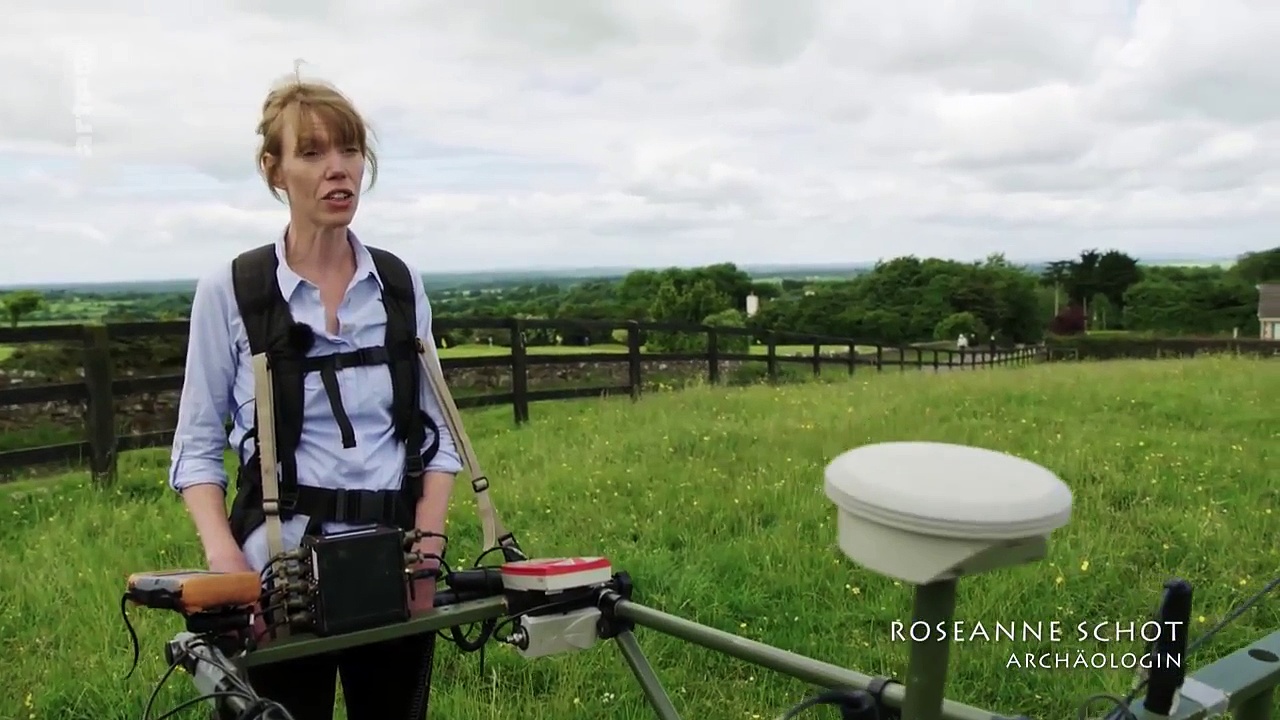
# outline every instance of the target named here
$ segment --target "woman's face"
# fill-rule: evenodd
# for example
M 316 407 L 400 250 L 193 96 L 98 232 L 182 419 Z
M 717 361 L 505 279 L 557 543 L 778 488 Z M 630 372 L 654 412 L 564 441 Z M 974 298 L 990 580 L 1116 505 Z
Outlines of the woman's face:
M 277 183 L 285 192 L 294 217 L 308 221 L 318 227 L 345 227 L 351 223 L 357 208 L 365 163 L 363 149 L 353 142 L 344 142 L 313 114 L 305 118 L 305 126 L 295 128 L 293 120 L 287 120 L 283 129 L 282 155 L 277 176 Z

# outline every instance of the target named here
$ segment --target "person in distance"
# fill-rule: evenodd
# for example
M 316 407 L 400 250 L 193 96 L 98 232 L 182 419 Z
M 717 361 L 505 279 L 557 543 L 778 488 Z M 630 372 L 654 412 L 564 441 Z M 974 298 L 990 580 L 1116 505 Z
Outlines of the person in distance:
M 168 482 L 187 506 L 211 571 L 261 571 L 269 563 L 256 442 L 252 355 L 271 349 L 280 498 L 296 497 L 292 512 L 281 512 L 284 551 L 296 548 L 304 534 L 341 530 L 376 522 L 444 534 L 447 506 L 461 461 L 442 412 L 420 367 L 414 338 L 433 343 L 430 306 L 418 272 L 387 251 L 363 244 L 351 230 L 367 167 L 376 182 L 377 161 L 364 118 L 344 95 L 327 84 L 304 81 L 296 75 L 267 94 L 257 132 L 262 137 L 257 162 L 272 195 L 288 204 L 288 223 L 274 241 L 245 252 L 199 281 L 191 310 L 189 346 Z M 414 694 L 429 691 L 435 632 L 253 669 L 249 679 L 257 693 L 286 707 L 296 720 L 332 720 L 339 676 L 349 720 L 408 718 L 416 703 L 425 719 L 427 702 Z M 238 449 L 240 467 L 230 518 L 226 513 L 227 476 L 222 462 L 228 441 L 223 419 L 232 417 L 231 446 Z M 415 582 L 412 605 L 416 613 L 432 607 L 435 585 L 430 579 Z M 443 538 L 427 536 L 414 550 L 443 558 Z

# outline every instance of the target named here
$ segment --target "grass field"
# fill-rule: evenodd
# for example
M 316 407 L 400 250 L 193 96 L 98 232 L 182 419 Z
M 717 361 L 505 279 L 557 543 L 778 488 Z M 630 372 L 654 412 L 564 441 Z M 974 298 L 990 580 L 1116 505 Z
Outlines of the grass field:
M 951 441 L 1005 450 L 1042 463 L 1062 476 L 1076 495 L 1072 523 L 1054 536 L 1047 561 L 962 581 L 957 617 L 972 622 L 1123 622 L 1145 620 L 1165 579 L 1179 574 L 1195 584 L 1195 636 L 1272 577 L 1280 565 L 1279 425 L 1280 363 L 1223 358 L 1180 361 L 1045 365 L 1024 369 L 930 375 L 888 373 L 785 387 L 705 388 L 628 400 L 561 402 L 536 413 L 531 424 L 515 429 L 505 407 L 465 414 L 493 484 L 494 500 L 528 552 L 539 556 L 604 553 L 636 579 L 638 602 L 870 674 L 904 675 L 906 646 L 891 640 L 890 622 L 909 619 L 910 589 L 851 565 L 836 549 L 832 508 L 822 494 L 822 469 L 836 454 L 864 443 L 904 439 Z M 0 562 L 0 648 L 7 690 L 0 694 L 0 718 L 56 720 L 137 718 L 163 668 L 162 645 L 180 626 L 179 618 L 157 611 L 130 611 L 145 650 L 134 678 L 121 681 L 132 656 L 118 601 L 129 571 L 201 565 L 200 550 L 180 502 L 163 488 L 168 453 L 145 450 L 124 456 L 120 487 L 102 494 L 86 487 L 84 475 L 0 488 L 4 554 Z M 437 658 L 432 717 L 453 720 L 653 718 L 618 651 L 611 647 L 526 663 L 506 647 L 492 647 L 482 674 L 478 659 L 443 643 Z M 1139 642 L 1080 643 L 1069 629 L 1062 645 L 971 641 L 955 647 L 947 695 L 958 701 L 1039 720 L 1074 719 L 1077 703 L 1094 692 L 1124 693 L 1131 681 L 1131 670 L 1009 668 L 1011 653 L 1140 652 Z M 637 636 L 685 717 L 700 720 L 772 719 L 807 694 L 805 685 L 640 629 Z M 1197 667 L 1280 625 L 1280 603 L 1271 602 L 1244 615 L 1192 659 Z M 469 487 L 460 481 L 452 516 L 451 560 L 474 559 L 479 540 Z M 181 675 L 161 693 L 157 708 L 167 709 L 193 694 Z

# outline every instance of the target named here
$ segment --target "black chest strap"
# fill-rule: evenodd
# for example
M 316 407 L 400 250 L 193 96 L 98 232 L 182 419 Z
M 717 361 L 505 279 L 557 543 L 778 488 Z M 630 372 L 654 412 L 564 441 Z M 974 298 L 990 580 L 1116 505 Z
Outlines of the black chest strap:
M 236 298 L 252 354 L 265 353 L 270 360 L 274 390 L 275 430 L 283 520 L 300 513 L 311 517 L 313 526 L 325 521 L 412 523 L 414 507 L 422 489 L 419 479 L 439 447 L 439 428 L 419 404 L 421 374 L 418 368 L 416 302 L 411 275 L 406 265 L 389 252 L 368 247 L 384 287 L 382 300 L 386 310 L 386 331 L 383 345 L 321 356 L 308 356 L 315 339 L 309 326 L 295 322 L 277 281 L 278 261 L 274 245 L 265 245 L 243 253 L 233 261 L 233 278 Z M 306 374 L 319 373 L 346 449 L 356 446 L 355 431 L 342 403 L 336 374 L 344 368 L 377 365 L 388 368 L 392 389 L 391 413 L 395 435 L 405 446 L 404 483 L 399 491 L 327 490 L 298 484 L 296 453 L 302 431 Z M 262 520 L 257 450 L 241 465 L 232 517 L 233 532 L 241 542 Z M 257 436 L 256 426 L 247 434 L 246 441 Z M 423 449 L 429 431 L 432 436 L 431 446 Z

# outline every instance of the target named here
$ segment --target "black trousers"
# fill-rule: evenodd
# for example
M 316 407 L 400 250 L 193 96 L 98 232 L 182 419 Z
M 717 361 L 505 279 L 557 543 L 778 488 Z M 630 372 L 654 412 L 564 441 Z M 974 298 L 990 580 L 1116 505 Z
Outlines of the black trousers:
M 332 720 L 335 708 L 336 682 L 340 676 L 347 720 L 425 720 L 434 658 L 436 632 L 422 634 L 249 669 L 249 682 L 258 695 L 283 705 L 296 720 Z M 419 691 L 422 695 L 419 714 L 410 715 Z M 233 720 L 233 716 L 224 711 L 220 720 Z

